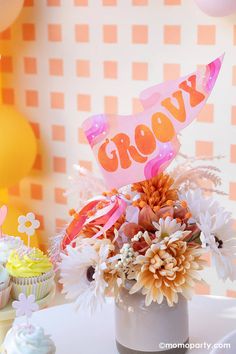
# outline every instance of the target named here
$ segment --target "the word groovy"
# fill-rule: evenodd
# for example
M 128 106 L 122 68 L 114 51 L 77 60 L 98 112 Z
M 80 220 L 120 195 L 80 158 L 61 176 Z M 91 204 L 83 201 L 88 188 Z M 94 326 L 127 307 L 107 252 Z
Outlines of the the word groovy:
M 126 169 L 130 167 L 132 163 L 132 160 L 141 163 L 145 163 L 150 155 L 156 150 L 157 141 L 164 143 L 171 141 L 176 136 L 176 130 L 169 116 L 161 112 L 156 112 L 151 116 L 151 120 L 150 126 L 143 124 L 138 124 L 134 129 L 134 137 L 135 145 L 131 145 L 129 136 L 122 132 L 117 134 L 110 139 L 106 139 L 98 149 L 98 159 L 102 167 L 109 172 L 114 172 L 119 168 L 119 164 L 122 169 Z M 174 119 L 181 123 L 186 122 L 186 99 L 188 99 L 191 107 L 195 107 L 201 103 L 205 98 L 205 94 L 196 89 L 196 75 L 190 75 L 188 79 L 181 82 L 178 87 L 178 90 L 172 93 L 171 97 L 168 97 L 161 101 L 161 106 L 165 108 Z M 112 150 L 108 155 L 108 149 L 111 142 L 115 145 L 116 149 Z M 187 95 L 183 95 L 183 91 L 187 93 Z M 174 104 L 173 99 L 178 103 Z

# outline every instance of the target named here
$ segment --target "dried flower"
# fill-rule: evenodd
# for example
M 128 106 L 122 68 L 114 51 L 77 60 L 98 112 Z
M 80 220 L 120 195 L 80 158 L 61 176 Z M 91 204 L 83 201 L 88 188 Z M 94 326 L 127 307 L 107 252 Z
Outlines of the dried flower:
M 81 207 L 86 203 L 88 199 L 102 193 L 105 188 L 105 185 L 102 178 L 91 172 L 87 169 L 80 165 L 74 164 L 72 169 L 74 170 L 73 175 L 69 176 L 70 184 L 70 188 L 66 191 L 65 195 L 70 197 L 74 204 L 79 207 Z
M 143 236 L 144 233 L 141 231 L 139 231 L 136 235 L 135 234 L 131 240 L 131 241 L 135 242 L 133 241 L 138 241 L 136 242 L 140 241 L 140 240 Z M 145 232 L 147 232 L 146 230 Z
M 133 263 L 136 257 L 136 255 L 132 247 L 129 243 L 124 243 L 120 251 L 120 258 L 116 266 L 118 268 L 122 268 L 123 271 L 125 272 L 125 271 L 130 264 Z
M 178 163 L 176 167 L 172 168 L 169 172 L 170 176 L 174 179 L 173 187 L 177 189 L 179 193 L 180 192 L 186 192 L 189 190 L 201 189 L 205 191 L 215 192 L 220 195 L 227 195 L 224 191 L 217 189 L 222 184 L 222 180 L 219 175 L 220 169 L 213 165 L 205 164 L 205 162 L 212 161 L 215 159 L 221 159 L 223 156 L 207 157 L 189 157 L 179 153 L 178 157 L 182 157 L 183 161 Z M 209 188 L 204 188 L 204 182 L 209 182 L 213 186 Z M 199 166 L 199 160 L 202 163 Z

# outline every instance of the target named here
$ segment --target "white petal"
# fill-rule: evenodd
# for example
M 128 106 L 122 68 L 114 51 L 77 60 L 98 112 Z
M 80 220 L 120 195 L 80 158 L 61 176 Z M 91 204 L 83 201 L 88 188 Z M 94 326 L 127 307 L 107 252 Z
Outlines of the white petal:
M 25 315 L 25 311 L 22 309 L 20 308 L 16 310 L 16 315 L 17 317 L 24 316 Z
M 25 233 L 29 236 L 33 236 L 35 232 L 35 229 L 31 226 L 29 227 L 27 227 Z
M 29 212 L 29 214 L 28 212 L 26 216 L 28 220 L 29 221 L 33 222 L 35 219 L 35 214 L 31 212 Z
M 32 294 L 30 295 L 29 295 L 27 299 L 28 303 L 30 303 L 30 304 L 35 302 L 35 296 L 36 295 Z
M 26 299 L 26 295 L 24 293 L 20 293 L 18 299 L 20 300 L 18 301 L 24 302 Z
M 32 221 L 32 224 L 34 228 L 35 229 L 39 228 L 40 224 L 40 222 L 39 221 L 35 219 L 36 220 Z
M 18 224 L 18 231 L 21 233 L 25 233 L 27 228 L 26 228 L 24 224 L 20 224 L 19 226 Z
M 20 224 L 24 224 L 27 220 L 27 218 L 23 215 L 22 215 L 18 217 L 18 223 Z
M 14 301 L 12 302 L 12 306 L 14 309 L 18 309 L 20 305 L 19 301 Z

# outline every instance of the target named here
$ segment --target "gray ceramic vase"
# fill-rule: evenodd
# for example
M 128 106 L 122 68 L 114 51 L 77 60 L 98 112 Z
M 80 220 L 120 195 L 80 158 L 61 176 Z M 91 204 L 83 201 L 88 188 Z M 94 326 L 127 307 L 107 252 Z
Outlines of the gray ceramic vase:
M 171 349 L 162 344 L 181 344 L 188 343 L 189 338 L 188 321 L 188 307 L 187 300 L 180 296 L 177 304 L 172 307 L 168 306 L 166 301 L 163 301 L 162 304 L 153 303 L 147 307 L 145 305 L 145 298 L 140 292 L 130 295 L 127 289 L 123 288 L 120 292 L 119 296 L 116 301 L 115 308 L 116 342 L 118 350 L 120 354 L 181 354 L 186 352 L 187 348 L 177 348 Z

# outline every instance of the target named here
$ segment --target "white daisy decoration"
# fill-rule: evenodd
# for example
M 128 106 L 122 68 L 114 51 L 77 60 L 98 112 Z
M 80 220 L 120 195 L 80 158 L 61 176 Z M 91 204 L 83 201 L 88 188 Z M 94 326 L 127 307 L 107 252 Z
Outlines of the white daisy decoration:
M 182 231 L 185 229 L 185 225 L 184 224 L 182 225 L 175 220 L 177 219 L 173 219 L 169 216 L 164 219 L 162 218 L 160 218 L 158 222 L 153 222 L 153 224 L 157 231 L 155 233 L 157 239 L 160 240 L 170 236 L 178 231 Z
M 225 214 L 220 208 L 217 213 L 213 216 L 210 212 L 206 212 L 199 215 L 199 221 L 198 225 L 201 230 L 201 234 L 200 238 L 202 243 L 202 247 L 208 249 L 211 253 L 214 264 L 219 277 L 224 280 L 228 278 L 232 281 L 236 279 L 236 267 L 235 263 L 236 257 L 236 236 L 232 225 L 232 221 L 229 217 L 229 213 L 225 212 Z
M 24 215 L 19 216 L 18 221 L 19 225 L 18 226 L 18 231 L 21 233 L 25 233 L 29 236 L 33 236 L 35 232 L 35 231 L 38 227 L 39 229 L 40 223 L 35 217 L 35 214 L 31 212 Z
M 30 237 L 34 235 L 35 234 L 35 230 L 40 227 L 40 222 L 35 218 L 35 214 L 31 212 L 24 215 L 19 216 L 18 221 L 18 231 L 21 233 L 25 233 L 28 237 L 28 247 L 30 247 Z
M 65 293 L 67 298 L 75 301 L 76 308 L 78 309 L 82 307 L 92 312 L 100 305 L 104 302 L 105 298 L 104 293 L 108 283 L 104 279 L 104 272 L 107 268 L 108 257 L 110 248 L 109 242 L 98 242 L 98 243 L 94 245 L 85 244 L 83 247 L 78 247 L 74 248 L 69 245 L 66 250 L 67 254 L 61 254 L 62 260 L 60 264 L 59 263 L 60 277 L 59 281 L 63 286 L 63 293 Z M 99 245 L 97 250 L 97 246 Z

